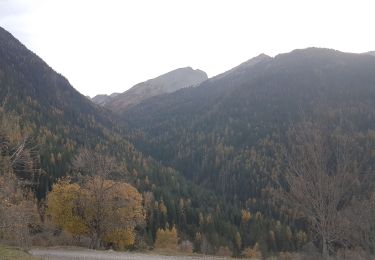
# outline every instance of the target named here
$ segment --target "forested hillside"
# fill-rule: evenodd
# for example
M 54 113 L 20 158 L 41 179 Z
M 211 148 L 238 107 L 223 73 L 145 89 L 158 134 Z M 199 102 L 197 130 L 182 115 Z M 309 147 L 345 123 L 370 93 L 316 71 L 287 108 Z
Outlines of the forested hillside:
M 74 89 L 65 78 L 54 71 L 36 55 L 30 51 L 4 29 L 0 29 L 0 88 L 1 116 L 5 118 L 3 122 L 11 122 L 18 127 L 10 130 L 6 123 L 2 126 L 1 137 L 8 147 L 23 147 L 23 140 L 27 140 L 26 151 L 33 151 L 35 163 L 35 167 L 29 170 L 33 172 L 34 177 L 32 188 L 40 202 L 44 201 L 47 193 L 58 178 L 69 175 L 74 179 L 78 179 L 72 166 L 73 160 L 81 149 L 88 149 L 97 153 L 116 158 L 117 163 L 121 165 L 121 171 L 117 171 L 111 179 L 129 182 L 140 191 L 145 199 L 146 222 L 138 227 L 142 243 L 151 246 L 154 242 L 157 229 L 171 227 L 175 225 L 181 238 L 193 240 L 196 233 L 200 231 L 199 216 L 209 216 L 212 220 L 225 227 L 220 233 L 216 232 L 217 245 L 225 244 L 233 238 L 236 228 L 226 214 L 230 209 L 224 207 L 223 201 L 211 192 L 206 191 L 187 180 L 172 168 L 163 166 L 155 161 L 150 157 L 139 152 L 127 140 L 123 138 L 122 129 L 116 122 L 116 117 L 109 112 L 93 103 Z M 3 154 L 5 162 L 12 154 L 10 150 Z M 202 236 L 207 232 L 202 230 Z M 17 139 L 11 137 L 17 135 Z M 217 211 L 221 207 L 223 211 Z M 10 195 L 5 192 L 4 196 Z
M 219 194 L 223 194 L 230 204 L 242 207 L 252 213 L 259 212 L 267 219 L 273 219 L 271 222 L 283 219 L 294 228 L 301 225 L 293 221 L 293 214 L 285 219 L 283 206 L 279 209 L 270 195 L 274 187 L 285 170 L 286 162 L 283 158 L 283 147 L 293 145 L 287 135 L 293 127 L 306 121 L 317 122 L 334 133 L 346 132 L 354 141 L 356 149 L 356 159 L 360 165 L 360 172 L 364 174 L 373 174 L 375 159 L 374 149 L 375 145 L 375 58 L 369 55 L 349 54 L 327 49 L 310 48 L 279 55 L 274 58 L 261 55 L 223 74 L 203 82 L 200 86 L 181 90 L 177 92 L 148 100 L 120 115 L 130 130 L 127 135 L 137 148 L 179 171 L 187 178 Z M 268 250 L 282 250 L 286 245 L 264 234 L 278 229 L 271 225 L 267 227 L 263 226 L 262 234 L 254 239 Z M 254 234 L 254 227 L 250 228 L 241 226 L 242 244 L 253 245 L 254 241 L 248 234 Z
M 265 167 L 272 167 L 269 163 L 251 161 L 258 157 L 266 157 L 271 154 L 266 149 L 272 149 L 273 144 L 282 142 L 289 127 L 304 118 L 317 117 L 325 118 L 332 124 L 339 123 L 344 127 L 349 127 L 356 132 L 365 134 L 375 128 L 375 58 L 368 55 L 347 54 L 332 50 L 310 48 L 312 49 L 298 50 L 272 58 L 262 55 L 228 72 L 208 80 L 198 87 L 181 90 L 175 93 L 152 99 L 137 106 L 122 114 L 122 118 L 132 130 L 129 135 L 139 149 L 169 165 L 175 167 L 190 179 L 221 192 L 225 192 L 229 197 L 244 200 L 254 195 L 259 196 L 261 191 L 269 182 L 265 180 L 262 185 L 251 179 L 258 177 L 262 179 L 266 177 Z

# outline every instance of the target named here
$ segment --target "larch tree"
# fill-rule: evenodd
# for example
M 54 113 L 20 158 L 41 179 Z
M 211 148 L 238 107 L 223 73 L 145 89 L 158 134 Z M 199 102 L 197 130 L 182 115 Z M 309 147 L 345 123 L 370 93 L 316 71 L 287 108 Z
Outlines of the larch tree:
M 167 229 L 158 229 L 156 234 L 156 238 L 154 246 L 156 249 L 169 250 L 175 251 L 178 250 L 178 237 L 177 230 L 174 226 L 170 229 L 166 228 Z

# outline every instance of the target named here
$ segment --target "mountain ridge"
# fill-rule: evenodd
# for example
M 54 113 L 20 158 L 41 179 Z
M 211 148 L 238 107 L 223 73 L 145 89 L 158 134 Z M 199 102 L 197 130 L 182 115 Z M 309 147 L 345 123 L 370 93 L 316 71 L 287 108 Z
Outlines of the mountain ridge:
M 196 69 L 195 70 L 190 67 L 183 67 L 171 71 L 154 78 L 148 80 L 137 84 L 124 92 L 114 95 L 101 95 L 97 96 L 92 99 L 94 102 L 107 108 L 115 112 L 121 112 L 149 98 L 156 96 L 173 92 L 183 88 L 197 85 L 208 78 L 206 73 L 202 70 Z

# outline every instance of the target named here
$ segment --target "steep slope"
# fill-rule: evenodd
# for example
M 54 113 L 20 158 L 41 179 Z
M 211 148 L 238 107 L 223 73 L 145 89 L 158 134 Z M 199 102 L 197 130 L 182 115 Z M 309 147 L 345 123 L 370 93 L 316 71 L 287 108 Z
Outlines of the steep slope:
M 123 93 L 107 99 L 103 102 L 104 106 L 115 112 L 120 112 L 124 111 L 137 104 L 151 97 L 159 95 L 176 91 L 183 88 L 196 85 L 207 79 L 207 74 L 200 70 L 193 70 L 190 66 L 185 68 L 180 68 L 169 72 L 153 79 L 138 84 Z
M 129 135 L 138 148 L 180 171 L 187 177 L 231 198 L 245 200 L 251 197 L 260 197 L 262 191 L 269 183 L 268 175 L 272 170 L 272 160 L 269 156 L 275 145 L 285 139 L 285 133 L 289 127 L 304 117 L 316 116 L 322 118 L 329 117 L 332 124 L 340 121 L 347 122 L 358 133 L 366 134 L 375 128 L 375 58 L 369 55 L 349 54 L 327 49 L 310 48 L 279 55 L 273 58 L 262 55 L 228 72 L 206 81 L 197 87 L 184 89 L 171 94 L 153 98 L 134 107 L 122 114 L 123 119 L 132 130 Z
M 221 233 L 211 232 L 210 236 L 220 237 L 224 241 L 230 241 L 237 228 L 225 212 L 214 212 L 217 207 L 224 207 L 224 202 L 220 198 L 188 181 L 172 168 L 163 166 L 159 163 L 137 151 L 132 144 L 123 138 L 122 129 L 116 125 L 113 115 L 93 103 L 74 89 L 65 78 L 54 71 L 36 55 L 30 51 L 4 29 L 0 28 L 0 95 L 1 111 L 21 117 L 22 126 L 29 133 L 29 137 L 37 149 L 40 156 L 43 171 L 37 192 L 38 198 L 43 198 L 53 182 L 58 178 L 70 173 L 71 160 L 80 148 L 94 149 L 99 152 L 115 156 L 124 167 L 124 171 L 118 176 L 113 176 L 131 183 L 148 198 L 149 205 L 147 223 L 144 231 L 148 242 L 152 243 L 159 228 L 164 228 L 168 225 L 176 225 L 181 235 L 192 240 L 196 232 L 207 233 L 199 227 L 198 214 L 209 215 L 218 223 L 226 227 Z M 229 211 L 238 213 L 239 209 L 235 210 L 228 207 Z
M 41 157 L 44 162 L 45 170 L 56 177 L 60 176 L 67 170 L 64 166 L 60 169 L 51 164 L 52 158 L 59 153 L 61 161 L 70 158 L 73 147 L 85 145 L 89 146 L 98 142 L 101 138 L 105 139 L 105 130 L 114 127 L 111 115 L 99 107 L 94 106 L 90 101 L 75 90 L 64 77 L 55 72 L 37 56 L 31 52 L 10 34 L 3 29 L 0 29 L 0 95 L 1 105 L 8 111 L 15 111 L 32 130 L 36 137 L 42 139 L 37 141 L 41 147 L 41 151 L 45 156 Z

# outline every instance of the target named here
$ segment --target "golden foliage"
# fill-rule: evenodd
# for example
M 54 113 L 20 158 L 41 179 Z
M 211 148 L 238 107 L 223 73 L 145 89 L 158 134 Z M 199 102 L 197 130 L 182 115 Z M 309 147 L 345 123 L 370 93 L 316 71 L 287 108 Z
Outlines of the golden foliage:
M 308 237 L 306 233 L 303 231 L 298 231 L 296 235 L 297 242 L 299 246 L 303 245 L 308 241 Z
M 252 216 L 250 212 L 251 211 L 246 210 L 242 210 L 242 221 L 243 223 L 247 223 L 252 217 Z
M 77 184 L 71 183 L 69 179 L 63 179 L 54 185 L 52 191 L 47 195 L 48 213 L 53 223 L 65 230 L 74 235 L 90 235 L 94 234 L 95 238 L 111 244 L 120 249 L 124 249 L 134 244 L 135 237 L 134 230 L 136 225 L 143 223 L 145 216 L 142 204 L 142 196 L 134 187 L 129 184 L 110 180 L 106 180 L 101 176 L 96 176 L 89 179 L 81 186 Z
M 142 203 L 142 195 L 138 192 L 136 188 L 127 183 L 121 182 L 117 182 L 112 191 L 111 198 L 112 202 L 112 206 L 116 209 L 114 212 L 114 216 L 123 224 L 129 227 L 134 228 L 138 224 L 142 223 L 144 221 L 145 217 L 144 209 Z
M 159 204 L 159 210 L 162 214 L 166 215 L 167 213 L 167 208 L 162 200 Z
M 103 241 L 114 244 L 117 249 L 123 250 L 133 245 L 134 245 L 135 239 L 135 235 L 133 229 L 125 228 L 121 228 L 117 229 L 114 229 L 109 232 L 104 236 Z
M 72 184 L 69 179 L 62 179 L 55 184 L 54 184 L 51 192 L 47 196 L 47 204 L 48 206 L 47 213 L 50 217 L 53 223 L 55 223 L 58 227 L 63 229 L 74 235 L 82 235 L 87 233 L 88 229 L 83 218 L 82 214 L 79 214 L 80 210 L 80 201 L 81 192 L 79 184 Z
M 157 230 L 155 243 L 154 245 L 156 249 L 162 249 L 177 250 L 178 248 L 178 237 L 177 230 L 174 226 L 172 229 L 168 230 L 169 229 L 163 230 L 165 229 L 159 229 Z
M 259 248 L 259 244 L 257 243 L 256 242 L 253 248 L 248 247 L 243 250 L 242 255 L 243 257 L 250 258 L 262 259 L 262 254 Z

